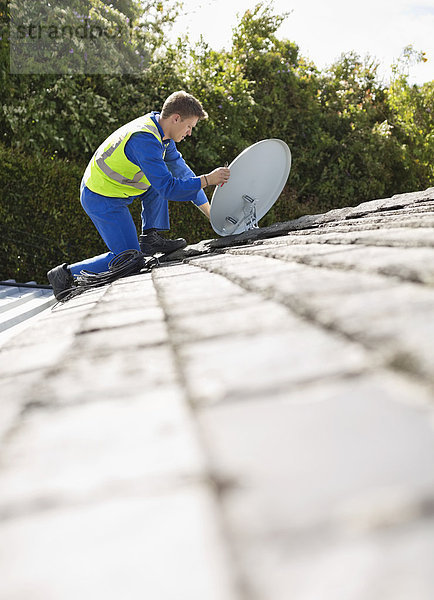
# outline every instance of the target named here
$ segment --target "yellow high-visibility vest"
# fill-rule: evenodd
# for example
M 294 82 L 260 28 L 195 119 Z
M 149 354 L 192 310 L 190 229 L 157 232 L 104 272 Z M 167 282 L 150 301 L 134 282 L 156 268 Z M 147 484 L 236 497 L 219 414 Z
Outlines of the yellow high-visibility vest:
M 90 162 L 84 176 L 84 183 L 92 192 L 111 197 L 127 197 L 136 196 L 146 191 L 151 185 L 148 179 L 138 166 L 129 160 L 125 153 L 125 145 L 133 134 L 137 132 L 150 132 L 161 144 L 164 159 L 164 145 L 159 131 L 149 113 L 131 121 L 118 129 L 107 138 L 97 149 Z

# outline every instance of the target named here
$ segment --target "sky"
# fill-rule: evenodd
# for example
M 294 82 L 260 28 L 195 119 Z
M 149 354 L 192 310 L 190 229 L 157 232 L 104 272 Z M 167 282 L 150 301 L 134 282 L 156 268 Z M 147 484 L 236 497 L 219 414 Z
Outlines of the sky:
M 323 69 L 333 63 L 344 52 L 355 51 L 363 58 L 368 54 L 380 61 L 379 75 L 386 84 L 391 76 L 391 65 L 401 54 L 405 46 L 412 44 L 415 50 L 425 52 L 428 61 L 412 67 L 409 74 L 409 82 L 420 84 L 434 79 L 434 0 L 361 0 L 355 4 L 349 0 L 273 0 L 275 14 L 292 11 L 277 33 L 277 37 L 290 39 L 300 47 L 300 53 L 312 61 L 318 68 Z M 191 42 L 198 40 L 201 33 L 209 45 L 216 50 L 231 47 L 232 30 L 238 22 L 237 14 L 242 15 L 244 11 L 257 5 L 255 0 L 184 0 L 184 14 L 180 16 L 170 35 L 173 41 L 178 35 L 187 34 Z

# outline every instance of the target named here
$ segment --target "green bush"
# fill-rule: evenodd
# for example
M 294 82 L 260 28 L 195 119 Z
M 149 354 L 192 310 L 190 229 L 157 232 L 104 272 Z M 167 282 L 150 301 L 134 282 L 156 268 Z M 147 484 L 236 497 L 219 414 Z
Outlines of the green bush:
M 70 162 L 45 157 L 41 155 L 30 155 L 0 145 L 0 181 L 1 185 L 0 198 L 0 279 L 13 278 L 22 282 L 30 280 L 46 283 L 45 273 L 50 267 L 80 255 L 82 246 L 95 252 L 99 249 L 98 237 L 88 225 L 85 215 L 79 202 L 79 186 L 82 168 Z

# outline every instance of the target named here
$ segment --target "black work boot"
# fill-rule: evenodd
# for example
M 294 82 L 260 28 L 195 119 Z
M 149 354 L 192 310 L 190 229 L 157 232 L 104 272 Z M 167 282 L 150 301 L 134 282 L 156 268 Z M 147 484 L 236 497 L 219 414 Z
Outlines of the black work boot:
M 74 286 L 74 279 L 71 272 L 68 268 L 66 263 L 65 263 L 54 268 L 47 272 L 47 277 L 49 281 L 53 288 L 53 292 L 57 300 L 61 301 Z
M 183 248 L 187 245 L 186 239 L 180 238 L 173 240 L 162 238 L 157 231 L 152 230 L 139 236 L 139 241 L 141 252 L 146 256 L 151 256 L 157 253 L 167 254 Z

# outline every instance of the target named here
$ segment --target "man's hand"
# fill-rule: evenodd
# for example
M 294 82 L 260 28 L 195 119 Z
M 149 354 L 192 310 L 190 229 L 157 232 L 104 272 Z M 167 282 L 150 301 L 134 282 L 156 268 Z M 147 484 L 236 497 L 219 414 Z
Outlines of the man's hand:
M 208 185 L 217 185 L 225 183 L 229 180 L 230 174 L 230 169 L 226 167 L 220 167 L 215 169 L 201 178 L 205 179 L 206 177 L 205 185 L 207 180 Z

